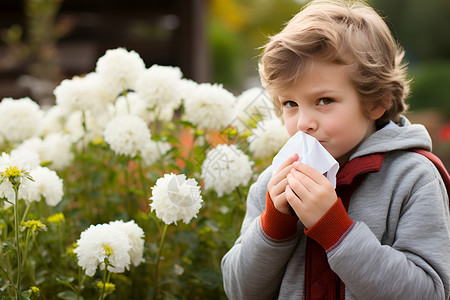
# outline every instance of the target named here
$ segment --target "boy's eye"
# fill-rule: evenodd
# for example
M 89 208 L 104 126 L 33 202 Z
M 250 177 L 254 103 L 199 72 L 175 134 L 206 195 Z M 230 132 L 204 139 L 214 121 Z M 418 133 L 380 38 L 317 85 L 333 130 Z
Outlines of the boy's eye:
M 294 107 L 298 106 L 296 102 L 292 101 L 285 101 L 284 103 L 283 101 L 283 106 L 290 107 Z
M 334 102 L 335 101 L 329 98 L 320 98 L 318 104 L 321 105 L 326 105 L 330 104 Z

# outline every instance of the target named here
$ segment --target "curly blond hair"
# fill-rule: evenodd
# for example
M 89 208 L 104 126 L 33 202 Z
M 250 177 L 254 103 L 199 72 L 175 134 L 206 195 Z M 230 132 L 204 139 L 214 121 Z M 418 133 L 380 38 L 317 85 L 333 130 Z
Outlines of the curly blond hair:
M 367 4 L 361 1 L 354 2 L 344 1 L 317 0 L 311 2 L 292 18 L 281 32 L 271 37 L 266 45 L 259 63 L 259 71 L 262 83 L 272 97 L 278 114 L 281 115 L 281 104 L 277 97 L 280 92 L 293 85 L 300 79 L 309 62 L 313 60 L 321 60 L 333 63 L 351 66 L 351 79 L 362 102 L 363 112 L 367 115 L 370 108 L 380 104 L 387 110 L 376 122 L 378 129 L 392 120 L 398 122 L 401 113 L 407 109 L 405 99 L 409 93 L 409 82 L 406 78 L 406 65 L 402 64 L 404 52 L 394 39 L 387 25 L 377 12 Z

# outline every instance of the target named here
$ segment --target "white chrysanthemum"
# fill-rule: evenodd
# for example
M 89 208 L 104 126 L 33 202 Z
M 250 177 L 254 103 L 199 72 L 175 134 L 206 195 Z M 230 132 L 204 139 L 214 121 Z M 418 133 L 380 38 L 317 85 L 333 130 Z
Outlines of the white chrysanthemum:
M 160 112 L 163 108 L 174 110 L 180 106 L 181 102 L 181 98 L 180 89 L 182 74 L 181 70 L 177 67 L 153 65 L 142 73 L 136 84 L 136 92 L 146 104 L 150 108 Z
M 115 107 L 115 115 L 135 115 L 141 118 L 148 123 L 152 120 L 152 115 L 146 106 L 145 102 L 140 98 L 138 94 L 133 92 L 128 92 L 125 96 L 121 96 L 116 100 Z
M 5 153 L 2 153 L 0 157 L 0 172 L 5 172 L 7 168 L 16 166 L 19 170 L 29 172 L 29 163 L 30 163 L 28 159 L 24 160 L 21 156 L 16 157 Z M 18 192 L 18 198 L 23 199 L 30 199 L 35 197 L 35 190 L 31 184 L 33 182 L 27 178 L 29 177 L 23 176 L 20 181 L 21 181 Z M 0 198 L 5 198 L 11 203 L 15 203 L 15 193 L 13 189 L 13 186 L 9 180 L 4 180 L 0 185 Z M 3 207 L 6 208 L 10 206 L 10 204 L 7 204 Z
M 96 71 L 102 78 L 102 79 L 111 90 L 117 95 L 128 89 L 135 90 L 137 81 L 138 79 L 145 70 L 145 63 L 136 51 L 128 51 L 124 48 L 117 48 L 115 49 L 107 50 L 105 54 L 97 60 Z
M 81 233 L 80 237 L 77 241 L 77 246 L 74 250 L 78 259 L 78 265 L 83 268 L 87 276 L 94 276 L 98 265 L 102 271 L 105 267 L 105 259 L 108 259 L 112 266 L 108 266 L 107 268 L 109 272 L 118 273 L 124 272 L 125 269 L 129 269 L 130 262 L 130 257 L 129 253 L 131 246 L 130 241 L 126 233 L 108 224 L 100 224 L 96 225 L 92 225 Z
M 263 159 L 272 157 L 273 155 L 277 153 L 288 140 L 289 139 L 289 135 L 285 127 L 282 123 L 280 119 L 276 118 L 276 119 L 265 120 L 258 122 L 256 128 L 252 130 L 252 135 L 247 138 L 247 140 L 249 143 L 249 150 L 253 153 L 254 157 Z
M 221 86 L 216 84 L 212 85 L 208 83 L 203 83 L 198 85 L 195 91 L 190 94 L 192 95 L 187 94 L 185 100 L 185 115 L 187 120 L 197 126 L 204 128 L 221 130 L 222 129 L 229 125 L 234 118 L 233 107 L 235 100 L 235 96 Z
M 83 116 L 82 112 L 78 111 L 74 111 L 69 115 L 68 116 L 64 126 L 64 130 L 69 136 L 72 143 L 75 143 L 79 141 L 83 138 L 85 131 L 84 133 L 83 122 Z
M 58 176 L 56 172 L 45 167 L 38 167 L 31 170 L 30 174 L 34 181 L 30 184 L 37 190 L 34 194 L 35 198 L 27 199 L 25 200 L 30 201 L 40 201 L 42 196 L 47 204 L 47 205 L 51 206 L 55 206 L 62 200 L 63 194 L 63 180 Z
M 196 91 L 198 87 L 199 84 L 196 82 L 190 79 L 182 78 L 180 84 L 180 90 L 181 98 L 184 99 L 195 97 Z
M 43 140 L 40 153 L 39 151 L 41 160 L 44 161 L 51 162 L 49 167 L 56 170 L 62 170 L 71 164 L 74 158 L 74 155 L 72 151 L 72 146 L 69 135 L 61 133 L 53 133 L 46 136 Z
M 43 113 L 38 104 L 31 100 L 31 99 L 27 97 L 15 100 L 11 98 L 4 98 L 0 103 L 0 133 L 7 141 L 14 142 L 20 142 L 24 140 L 35 136 L 39 136 L 41 132 L 41 127 L 43 120 Z
M 276 117 L 274 106 L 272 101 L 270 97 L 266 91 L 262 88 L 258 87 L 254 87 L 247 90 L 241 93 L 237 98 L 236 103 L 234 107 L 236 118 L 233 122 L 233 126 L 237 128 L 239 132 L 243 132 L 247 130 L 251 129 L 252 125 L 253 124 L 261 120 L 277 118 Z
M 125 155 L 133 157 L 142 149 L 151 137 L 150 131 L 146 123 L 139 117 L 132 115 L 125 115 L 116 117 L 109 122 L 104 132 L 104 138 L 114 152 L 119 155 Z
M 49 163 L 49 168 L 57 170 L 62 170 L 69 165 L 73 161 L 74 155 L 72 151 L 72 144 L 69 135 L 58 132 L 48 134 L 43 140 L 37 137 L 26 140 L 16 148 L 16 151 L 22 152 L 23 151 L 27 151 L 37 153 L 40 161 L 43 162 Z
M 68 114 L 74 111 L 80 110 L 83 111 L 87 108 L 92 100 L 86 97 L 85 93 L 87 82 L 84 77 L 74 76 L 73 78 L 64 80 L 55 88 L 54 93 L 56 100 L 57 105 L 62 108 L 64 114 Z
M 104 108 L 115 100 L 116 96 L 100 75 L 94 72 L 92 72 L 83 77 L 76 76 L 71 79 L 64 79 L 59 86 L 53 91 L 56 98 L 56 102 L 61 108 L 66 115 L 78 110 L 85 111 L 92 111 L 94 114 L 103 112 Z
M 151 210 L 156 212 L 157 217 L 167 224 L 176 223 L 180 220 L 187 224 L 194 217 L 196 217 L 203 201 L 200 192 L 200 187 L 195 179 L 186 179 L 185 174 L 178 175 L 172 174 L 165 174 L 164 177 L 158 179 L 154 187 L 152 187 L 152 197 L 149 198 L 153 202 L 150 204 Z
M 11 151 L 11 156 L 20 161 L 23 168 L 30 170 L 39 166 L 41 163 L 40 155 L 39 154 L 35 148 L 31 148 L 23 147 L 24 143 L 26 145 L 28 140 L 29 141 L 40 141 L 40 139 L 38 138 L 34 138 L 27 140 L 16 148 Z
M 204 180 L 205 189 L 214 189 L 217 193 L 219 197 L 226 193 L 230 193 L 237 187 L 241 185 L 247 185 L 252 175 L 252 162 L 250 162 L 248 156 L 234 145 L 221 144 L 208 152 L 205 160 L 202 165 L 202 172 L 201 176 Z
M 105 110 L 105 113 L 93 115 L 91 112 L 88 112 L 83 115 L 80 111 L 76 111 L 70 114 L 67 119 L 64 130 L 69 136 L 72 143 L 76 143 L 78 147 L 82 147 L 82 146 L 95 141 L 99 140 L 103 140 L 103 134 L 106 126 L 111 119 L 109 110 Z
M 165 142 L 149 140 L 144 146 L 141 150 L 141 156 L 145 165 L 150 166 L 154 164 L 159 160 L 161 159 L 161 157 L 171 149 L 171 145 L 169 143 Z
M 134 266 L 138 266 L 142 262 L 144 261 L 143 257 L 144 247 L 144 231 L 132 220 L 128 222 L 124 222 L 121 220 L 117 221 L 109 223 L 112 227 L 122 231 L 126 234 L 130 242 L 131 247 L 129 251 L 130 258 L 131 262 Z
M 66 121 L 66 117 L 61 106 L 57 105 L 52 105 L 49 109 L 45 111 L 44 116 L 42 128 L 42 133 L 45 135 L 55 132 L 62 132 L 64 129 L 64 125 Z

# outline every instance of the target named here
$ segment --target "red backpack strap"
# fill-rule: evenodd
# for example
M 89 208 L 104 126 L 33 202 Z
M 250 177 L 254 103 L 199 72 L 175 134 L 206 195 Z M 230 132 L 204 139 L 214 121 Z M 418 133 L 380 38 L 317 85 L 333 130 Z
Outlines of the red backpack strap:
M 439 172 L 441 176 L 446 187 L 447 193 L 449 197 L 449 201 L 450 199 L 450 176 L 446 168 L 442 162 L 437 156 L 430 152 L 423 149 L 410 149 L 410 151 L 418 153 L 428 158 L 435 165 Z

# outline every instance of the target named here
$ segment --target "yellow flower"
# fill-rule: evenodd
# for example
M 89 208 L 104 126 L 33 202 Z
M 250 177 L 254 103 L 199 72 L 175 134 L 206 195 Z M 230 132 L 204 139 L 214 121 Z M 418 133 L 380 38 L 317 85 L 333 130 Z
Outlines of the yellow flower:
M 74 243 L 66 248 L 66 253 L 69 255 L 75 255 L 74 251 L 73 250 L 78 247 L 78 245 L 75 241 Z
M 104 139 L 100 137 L 95 137 L 97 138 L 94 138 L 93 142 L 92 140 L 93 145 L 102 145 L 104 143 Z
M 32 293 L 36 293 L 36 294 L 40 292 L 40 289 L 38 287 L 34 286 L 32 286 L 31 289 Z
M 111 293 L 115 291 L 115 284 L 111 283 L 106 283 L 105 288 L 105 293 L 107 294 Z M 97 282 L 96 286 L 101 290 L 102 290 L 104 285 L 103 282 Z
M 15 166 L 10 166 L 3 172 L 2 176 L 6 178 L 15 177 L 22 177 L 22 171 Z
M 37 230 L 38 229 L 46 229 L 46 225 L 44 224 L 39 220 L 29 220 L 25 222 L 22 222 L 22 226 L 25 226 L 26 228 L 30 228 L 33 232 Z
M 112 255 L 114 251 L 113 250 L 112 248 L 108 246 L 104 246 L 105 253 L 108 257 Z
M 0 183 L 4 182 L 5 180 L 9 180 L 17 189 L 20 184 L 21 180 L 20 179 L 24 177 L 30 180 L 34 181 L 28 172 L 20 169 L 16 166 L 8 166 L 4 172 L 0 172 L 1 180 L 0 178 Z
M 57 213 L 47 218 L 47 222 L 56 224 L 57 226 L 65 220 L 63 213 Z

